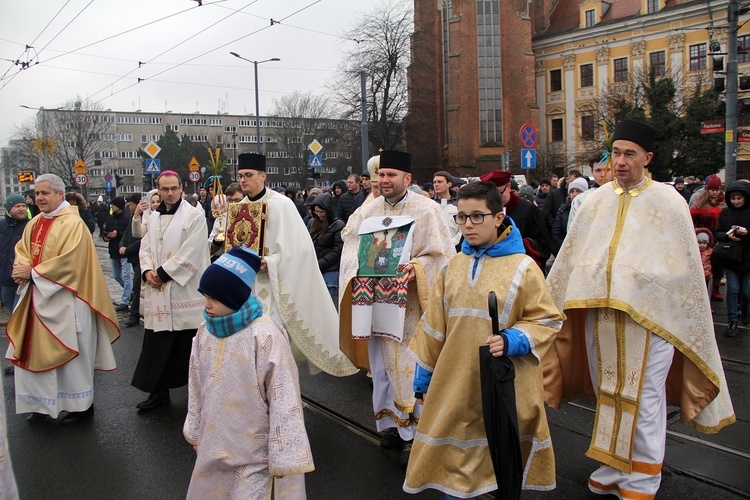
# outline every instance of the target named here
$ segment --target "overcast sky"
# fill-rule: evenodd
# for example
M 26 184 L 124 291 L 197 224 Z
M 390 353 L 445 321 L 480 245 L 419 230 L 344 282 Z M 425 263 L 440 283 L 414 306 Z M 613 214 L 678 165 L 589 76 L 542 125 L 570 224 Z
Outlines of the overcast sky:
M 385 0 L 203 0 L 200 7 L 192 0 L 0 0 L 0 135 L 0 146 L 5 146 L 12 136 L 14 127 L 34 118 L 36 112 L 19 106 L 55 108 L 78 96 L 100 101 L 104 108 L 120 111 L 225 113 L 242 114 L 255 112 L 253 65 L 229 55 L 233 51 L 250 60 L 262 60 L 277 57 L 282 61 L 259 64 L 260 114 L 266 114 L 273 109 L 273 100 L 296 90 L 324 95 L 326 82 L 332 78 L 345 50 L 357 42 L 341 40 L 340 35 L 365 14 L 386 5 Z M 20 70 L 16 60 L 29 63 L 28 69 Z

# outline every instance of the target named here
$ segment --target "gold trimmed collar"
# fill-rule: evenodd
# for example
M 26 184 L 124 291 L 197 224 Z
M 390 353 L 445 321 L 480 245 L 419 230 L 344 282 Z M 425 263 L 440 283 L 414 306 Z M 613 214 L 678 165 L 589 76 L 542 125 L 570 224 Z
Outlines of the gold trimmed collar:
M 637 185 L 629 189 L 625 189 L 619 185 L 616 179 L 612 181 L 614 188 L 614 192 L 617 196 L 624 194 L 627 196 L 636 197 L 654 182 L 650 178 L 644 177 L 643 181 Z

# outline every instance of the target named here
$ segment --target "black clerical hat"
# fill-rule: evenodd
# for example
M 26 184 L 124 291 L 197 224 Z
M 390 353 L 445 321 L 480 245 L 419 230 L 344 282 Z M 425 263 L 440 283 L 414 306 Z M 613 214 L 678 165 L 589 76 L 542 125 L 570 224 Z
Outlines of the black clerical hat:
M 656 132 L 653 128 L 646 124 L 632 120 L 625 120 L 616 124 L 613 136 L 613 142 L 617 140 L 625 140 L 633 142 L 641 146 L 647 152 L 652 152 Z
M 238 170 L 244 170 L 248 169 L 266 172 L 266 157 L 263 155 L 255 153 L 243 153 L 237 156 L 238 164 Z
M 389 150 L 385 150 L 380 153 L 379 167 L 380 169 L 387 168 L 399 170 L 411 173 L 411 167 L 412 155 L 405 152 Z

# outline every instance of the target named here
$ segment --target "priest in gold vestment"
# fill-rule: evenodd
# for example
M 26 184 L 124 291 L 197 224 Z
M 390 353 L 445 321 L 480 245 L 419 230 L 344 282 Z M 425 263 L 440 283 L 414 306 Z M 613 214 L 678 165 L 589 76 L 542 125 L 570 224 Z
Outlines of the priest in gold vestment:
M 79 215 L 77 207 L 71 207 L 64 198 L 64 184 L 57 175 L 47 174 L 38 177 L 35 185 L 36 201 L 41 213 L 27 224 L 22 238 L 16 246 L 16 258 L 12 275 L 19 285 L 20 300 L 7 325 L 7 333 L 10 343 L 6 356 L 15 366 L 16 413 L 30 413 L 29 422 L 57 417 L 62 412 L 60 423 L 67 424 L 90 417 L 93 412 L 94 390 L 94 369 L 114 370 L 116 365 L 111 345 L 119 336 L 118 322 L 91 235 Z
M 735 419 L 717 346 L 694 228 L 685 202 L 673 188 L 644 177 L 644 167 L 652 160 L 655 131 L 647 125 L 626 119 L 615 126 L 612 156 L 613 180 L 586 197 L 573 223 L 547 279 L 553 299 L 568 318 L 543 361 L 547 402 L 553 406 L 586 394 L 597 394 L 596 422 L 587 456 L 602 464 L 589 478 L 589 490 L 599 494 L 612 494 L 622 498 L 653 498 L 660 485 L 665 446 L 667 404 L 681 406 L 681 421 L 703 432 L 714 433 Z
M 428 198 L 417 194 L 407 189 L 411 180 L 411 154 L 395 151 L 382 151 L 379 157 L 378 179 L 382 196 L 365 203 L 351 217 L 342 234 L 344 245 L 340 266 L 339 287 L 339 338 L 341 349 L 357 367 L 370 370 L 373 378 L 373 408 L 378 432 L 386 432 L 380 445 L 387 448 L 402 448 L 402 466 L 407 463 L 421 407 L 416 407 L 412 386 L 416 357 L 407 349 L 414 330 L 427 302 L 431 287 L 440 270 L 455 253 L 448 226 L 437 204 Z M 402 260 L 408 262 L 403 269 L 408 281 L 405 301 L 400 301 L 400 313 L 404 313 L 395 335 L 382 333 L 361 323 L 359 335 L 354 332 L 354 310 L 353 285 L 357 283 L 360 291 L 372 284 L 362 285 L 360 273 L 360 242 L 365 236 L 361 230 L 366 223 L 379 222 L 385 223 L 411 216 L 413 228 L 407 239 L 411 241 L 411 249 L 403 249 Z M 388 318 L 381 317 L 373 310 L 373 327 L 378 320 L 394 318 L 399 314 L 387 314 Z

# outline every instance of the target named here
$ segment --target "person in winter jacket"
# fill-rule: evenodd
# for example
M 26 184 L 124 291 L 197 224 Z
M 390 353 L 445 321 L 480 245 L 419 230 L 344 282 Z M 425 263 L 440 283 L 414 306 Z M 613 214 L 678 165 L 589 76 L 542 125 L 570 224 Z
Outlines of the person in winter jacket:
M 535 193 L 535 201 L 538 207 L 543 207 L 550 192 L 552 187 L 550 179 L 546 178 L 542 178 L 539 182 L 539 185 Z
M 124 198 L 118 196 L 111 200 L 111 205 L 113 213 L 105 222 L 103 239 L 108 243 L 109 254 L 112 266 L 113 277 L 123 288 L 123 293 L 119 303 L 115 305 L 117 311 L 128 311 L 128 305 L 131 297 L 132 287 L 132 282 L 131 267 L 126 258 L 121 255 L 119 249 L 121 240 L 130 223 L 131 214 L 126 210 L 126 203 Z
M 79 214 L 91 233 L 93 234 L 96 227 L 96 223 L 90 209 L 88 204 L 81 194 L 76 192 L 68 192 L 65 196 L 66 201 L 73 206 L 77 206 L 79 210 Z
M 588 190 L 588 184 L 584 178 L 577 178 L 568 185 L 568 199 L 559 209 L 553 224 L 551 236 L 553 240 L 555 255 L 559 251 L 567 234 L 568 222 L 572 201 L 579 195 Z
M 694 227 L 704 227 L 710 229 L 715 232 L 717 228 L 720 213 L 726 206 L 725 199 L 725 195 L 721 188 L 721 180 L 716 176 L 710 176 L 707 181 L 704 189 L 697 195 L 696 199 L 690 202 L 690 213 L 693 221 Z M 711 298 L 716 301 L 723 301 L 724 299 L 719 290 L 719 283 L 724 274 L 722 263 L 714 257 L 712 261 L 712 270 L 714 278 L 712 287 Z
M 140 306 L 141 279 L 139 255 L 141 243 L 141 238 L 133 236 L 133 218 L 128 218 L 129 223 L 125 232 L 120 242 L 119 251 L 120 256 L 125 258 L 132 267 L 133 271 L 133 283 L 130 310 L 130 318 L 125 324 L 126 328 L 138 325 L 140 316 L 139 312 Z M 137 208 L 141 200 L 141 194 L 137 193 L 128 197 L 127 206 L 131 213 L 136 213 Z
M 712 232 L 706 228 L 696 228 L 695 230 L 700 252 L 706 284 L 710 294 L 710 283 L 713 277 L 712 272 L 711 258 L 713 253 L 714 238 Z
M 357 174 L 352 174 L 348 176 L 346 183 L 347 191 L 340 195 L 336 211 L 336 217 L 346 224 L 352 213 L 364 203 L 365 195 L 361 185 L 361 177 Z
M 329 194 L 319 194 L 312 203 L 312 218 L 308 224 L 308 228 L 314 244 L 319 267 L 334 304 L 338 306 L 338 295 L 339 265 L 343 244 L 341 236 L 341 231 L 345 226 L 344 222 L 334 217 L 333 200 Z
M 5 203 L 6 215 L 0 222 L 0 286 L 2 303 L 8 312 L 12 313 L 15 302 L 18 285 L 11 276 L 15 255 L 15 246 L 21 238 L 25 227 L 29 220 L 27 210 L 26 201 L 22 195 L 12 194 L 7 197 Z
M 716 241 L 721 242 L 731 241 L 742 246 L 741 262 L 722 260 L 727 282 L 727 315 L 728 325 L 724 335 L 734 337 L 737 331 L 737 321 L 739 313 L 738 299 L 740 291 L 743 295 L 743 324 L 747 324 L 748 318 L 746 309 L 750 303 L 750 239 L 747 234 L 750 227 L 750 184 L 740 181 L 735 181 L 729 185 L 726 191 L 726 197 L 730 203 L 721 211 L 715 233 Z
M 342 195 L 347 191 L 347 186 L 345 180 L 336 180 L 331 187 L 330 192 L 332 196 L 333 206 L 333 214 L 336 214 L 338 209 L 338 204 Z
M 99 196 L 95 202 L 91 206 L 91 212 L 95 219 L 96 223 L 99 228 L 99 236 L 103 238 L 104 236 L 104 225 L 109 215 L 109 208 L 103 201 L 102 196 Z

